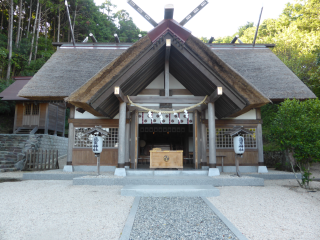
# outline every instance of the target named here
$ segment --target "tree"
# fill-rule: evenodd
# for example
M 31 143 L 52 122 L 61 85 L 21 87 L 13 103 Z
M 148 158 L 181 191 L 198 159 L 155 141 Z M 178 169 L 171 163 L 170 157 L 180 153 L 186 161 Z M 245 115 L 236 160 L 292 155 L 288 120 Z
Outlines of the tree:
M 286 152 L 286 156 L 288 156 L 288 162 L 290 162 L 292 169 L 296 176 L 295 168 L 297 166 L 302 175 L 302 179 L 301 181 L 296 177 L 297 180 L 300 186 L 305 188 L 309 188 L 309 183 L 311 180 L 310 166 L 312 163 L 320 161 L 320 99 L 312 99 L 304 101 L 300 101 L 293 99 L 295 100 L 287 100 L 281 104 L 270 127 L 270 140 L 280 147 L 280 149 Z

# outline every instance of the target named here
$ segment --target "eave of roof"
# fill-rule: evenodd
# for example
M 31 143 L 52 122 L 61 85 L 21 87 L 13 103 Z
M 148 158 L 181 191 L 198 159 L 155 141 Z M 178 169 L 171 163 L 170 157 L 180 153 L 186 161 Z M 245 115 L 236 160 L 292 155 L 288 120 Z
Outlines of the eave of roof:
M 28 99 L 21 97 L 18 96 L 18 92 L 27 84 L 32 77 L 17 77 L 14 79 L 19 79 L 12 83 L 10 86 L 0 93 L 0 98 L 3 98 L 0 100 L 9 101 L 24 101 L 24 100 L 28 101 L 30 99 Z

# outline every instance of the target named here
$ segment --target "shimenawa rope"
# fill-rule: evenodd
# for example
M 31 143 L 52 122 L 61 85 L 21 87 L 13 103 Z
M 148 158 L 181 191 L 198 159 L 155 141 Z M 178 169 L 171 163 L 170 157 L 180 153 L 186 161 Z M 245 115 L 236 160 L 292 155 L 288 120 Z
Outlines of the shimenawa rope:
M 168 111 L 156 110 L 147 108 L 135 103 L 133 103 L 129 97 L 128 95 L 127 97 L 130 103 L 131 104 L 144 110 L 149 112 L 150 111 L 155 113 L 159 113 L 160 112 L 166 114 L 170 114 L 184 112 L 186 109 L 187 111 L 196 107 L 202 104 L 204 104 L 207 98 L 207 96 L 205 96 L 203 100 L 199 103 L 194 105 L 187 108 L 179 109 L 180 110 Z

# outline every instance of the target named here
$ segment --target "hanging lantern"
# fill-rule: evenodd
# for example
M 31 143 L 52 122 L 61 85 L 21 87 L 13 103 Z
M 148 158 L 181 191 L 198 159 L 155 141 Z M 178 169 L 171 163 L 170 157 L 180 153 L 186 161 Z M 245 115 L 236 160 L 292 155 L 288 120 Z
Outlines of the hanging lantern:
M 103 138 L 99 136 L 94 136 L 92 142 L 92 151 L 95 153 L 100 153 L 102 152 Z
M 237 155 L 243 155 L 245 150 L 244 142 L 244 138 L 241 136 L 237 136 L 233 138 L 234 146 L 234 150 Z

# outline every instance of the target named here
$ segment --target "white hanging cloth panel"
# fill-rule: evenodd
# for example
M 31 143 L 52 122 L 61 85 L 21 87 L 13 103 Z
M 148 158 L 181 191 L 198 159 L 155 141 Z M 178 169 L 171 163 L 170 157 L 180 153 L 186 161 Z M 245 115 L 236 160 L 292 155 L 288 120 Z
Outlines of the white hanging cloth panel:
M 162 118 L 163 117 L 161 124 L 160 121 L 160 117 L 159 113 L 152 113 L 152 119 L 148 116 L 148 112 L 139 112 L 138 119 L 139 117 L 139 124 L 158 124 L 156 125 L 163 124 L 193 124 L 193 113 L 188 113 L 189 117 L 188 115 L 189 118 L 186 118 L 186 114 L 184 113 L 178 113 L 177 115 L 171 114 L 162 114 Z M 180 121 L 177 119 L 180 118 Z

